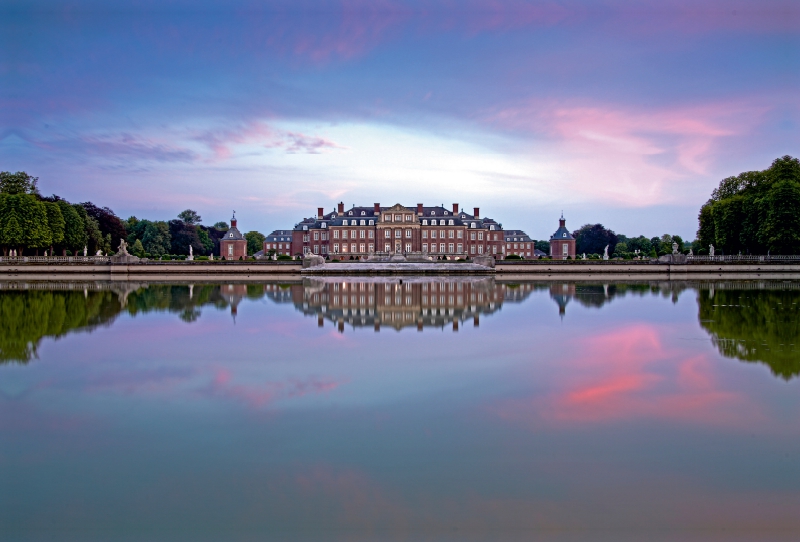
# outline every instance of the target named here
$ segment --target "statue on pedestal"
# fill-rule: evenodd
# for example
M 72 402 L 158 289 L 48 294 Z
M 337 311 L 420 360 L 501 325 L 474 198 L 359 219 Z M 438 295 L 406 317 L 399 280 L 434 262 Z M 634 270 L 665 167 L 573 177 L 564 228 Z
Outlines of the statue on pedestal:
M 125 240 L 124 239 L 120 239 L 120 243 L 118 249 L 117 255 L 120 256 L 128 256 L 129 254 L 127 250 L 127 244 Z
M 86 245 L 83 250 L 83 257 L 87 257 L 88 248 Z
M 678 254 L 678 244 L 675 242 L 673 242 L 672 245 L 672 254 Z
M 189 254 L 187 258 L 187 260 L 192 261 L 193 259 L 193 248 L 191 244 L 189 247 Z
M 709 247 L 709 255 L 712 257 L 714 257 L 715 253 L 715 249 L 713 244 L 710 244 Z
M 603 259 L 604 260 L 608 260 L 609 258 L 608 251 L 609 245 L 606 245 L 604 250 Z

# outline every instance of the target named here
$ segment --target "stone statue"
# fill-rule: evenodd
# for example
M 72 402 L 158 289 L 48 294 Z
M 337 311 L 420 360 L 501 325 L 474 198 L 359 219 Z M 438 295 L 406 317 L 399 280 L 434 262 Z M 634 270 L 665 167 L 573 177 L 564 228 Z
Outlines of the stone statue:
M 187 258 L 187 260 L 192 261 L 193 259 L 193 248 L 191 244 L 189 247 L 189 254 Z
M 586 260 L 586 255 L 584 252 L 582 255 L 582 259 L 585 260 Z
M 100 250 L 99 249 L 96 253 L 96 256 L 103 256 L 103 252 Z
M 693 250 L 691 247 L 688 255 L 690 256 L 693 256 Z
M 604 260 L 608 260 L 609 258 L 608 251 L 609 245 L 606 245 L 604 250 L 603 259 Z
M 212 252 L 209 256 L 209 261 L 214 261 L 213 254 Z
M 86 245 L 83 250 L 83 257 L 87 257 L 88 248 Z
M 675 242 L 673 242 L 672 245 L 672 254 L 678 254 L 678 244 Z
M 120 243 L 118 249 L 117 255 L 120 256 L 128 256 L 129 254 L 127 250 L 127 244 L 125 240 L 124 239 L 120 239 Z
M 715 249 L 713 244 L 709 245 L 709 255 L 712 257 L 714 257 L 715 253 Z
M 47 257 L 48 255 L 48 253 L 46 249 L 44 252 L 44 257 Z

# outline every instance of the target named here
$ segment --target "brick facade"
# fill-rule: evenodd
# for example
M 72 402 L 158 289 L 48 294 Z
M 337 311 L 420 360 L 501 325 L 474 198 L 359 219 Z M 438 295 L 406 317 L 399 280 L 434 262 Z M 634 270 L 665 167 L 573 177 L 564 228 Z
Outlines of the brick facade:
M 565 220 L 562 214 L 559 223 L 559 228 L 550 239 L 550 254 L 553 259 L 564 260 L 568 258 L 575 259 L 576 255 L 576 241 L 572 235 L 567 229 L 565 225 Z
M 231 220 L 231 226 L 220 241 L 220 257 L 229 260 L 247 259 L 247 243 L 243 236 L 239 231 L 237 227 L 237 221 L 234 215 Z

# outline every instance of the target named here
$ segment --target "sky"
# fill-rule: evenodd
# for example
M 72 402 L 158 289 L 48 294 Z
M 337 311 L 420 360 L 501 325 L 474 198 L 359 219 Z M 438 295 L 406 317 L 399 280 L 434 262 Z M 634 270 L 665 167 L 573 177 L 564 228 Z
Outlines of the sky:
M 188 207 L 200 213 L 207 226 L 236 214 L 243 231 L 289 228 L 321 207 L 400 203 L 476 207 L 508 229 L 523 229 L 536 240 L 550 237 L 562 211 L 571 230 L 597 221 L 625 236 L 675 234 L 694 239 L 699 209 L 721 179 L 744 171 L 764 169 L 778 156 L 800 154 L 800 4 L 789 0 L 531 1 L 431 0 L 225 1 L 10 1 L 0 6 L 0 171 L 25 171 L 39 178 L 40 192 L 111 207 L 119 216 L 169 220 Z

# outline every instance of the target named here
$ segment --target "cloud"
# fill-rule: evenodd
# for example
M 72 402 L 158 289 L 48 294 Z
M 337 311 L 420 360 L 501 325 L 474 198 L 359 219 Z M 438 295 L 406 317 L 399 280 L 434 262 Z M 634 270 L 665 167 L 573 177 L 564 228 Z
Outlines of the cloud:
M 636 324 L 584 338 L 577 346 L 578 356 L 566 362 L 565 380 L 555 383 L 553 392 L 529 398 L 508 400 L 492 407 L 492 411 L 507 421 L 533 425 L 595 424 L 642 419 L 677 420 L 683 422 L 733 427 L 748 426 L 767 419 L 761 410 L 742 394 L 720 388 L 714 376 L 713 363 L 704 355 L 689 354 L 679 348 L 664 346 L 664 331 L 650 324 Z
M 201 391 L 202 395 L 214 398 L 220 398 L 240 402 L 252 408 L 262 408 L 280 400 L 297 398 L 309 395 L 317 395 L 326 393 L 338 388 L 343 383 L 327 379 L 318 379 L 314 377 L 310 377 L 303 380 L 297 379 L 290 379 L 286 381 L 268 381 L 257 384 L 242 384 L 235 381 L 231 372 L 223 368 L 216 371 L 210 384 Z

